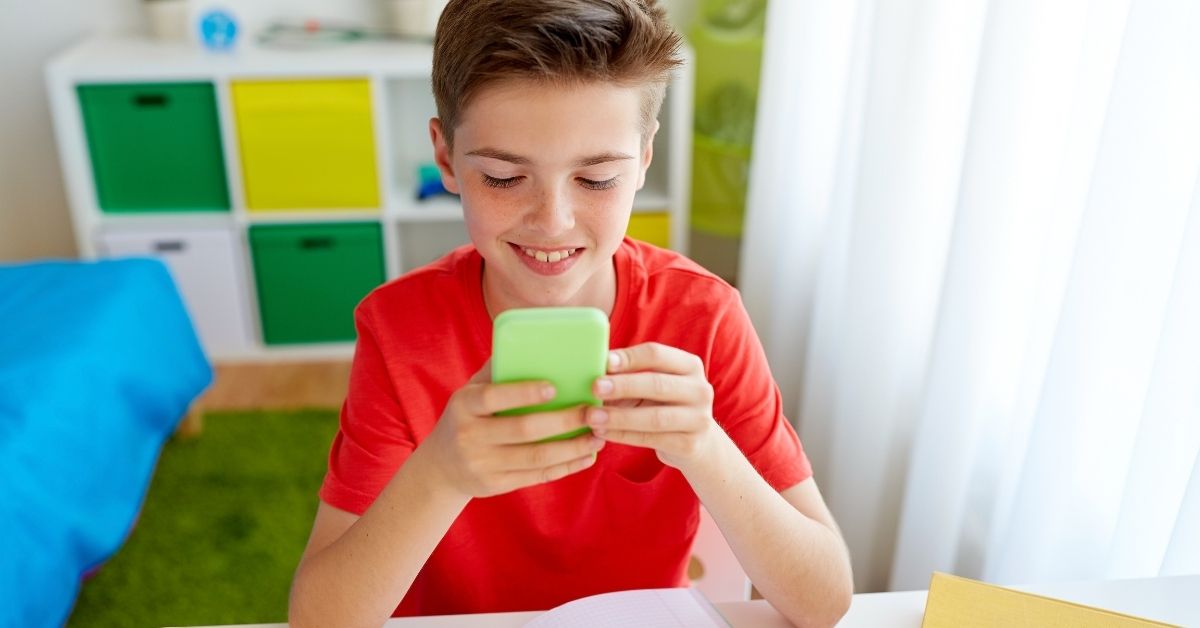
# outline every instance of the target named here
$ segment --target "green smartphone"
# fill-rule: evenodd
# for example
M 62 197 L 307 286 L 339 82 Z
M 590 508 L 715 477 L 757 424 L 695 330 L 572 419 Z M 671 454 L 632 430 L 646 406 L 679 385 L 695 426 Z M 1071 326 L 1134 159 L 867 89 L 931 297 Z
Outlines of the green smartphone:
M 609 341 L 609 321 L 601 310 L 589 307 L 546 307 L 507 310 L 495 318 L 493 327 L 492 378 L 494 384 L 534 380 L 548 380 L 557 389 L 555 398 L 546 403 L 503 411 L 497 414 L 502 417 L 554 410 L 586 404 L 600 407 L 601 401 L 592 395 L 592 385 L 595 379 L 605 374 Z M 581 428 L 544 439 L 538 442 L 567 439 L 589 432 L 590 427 Z

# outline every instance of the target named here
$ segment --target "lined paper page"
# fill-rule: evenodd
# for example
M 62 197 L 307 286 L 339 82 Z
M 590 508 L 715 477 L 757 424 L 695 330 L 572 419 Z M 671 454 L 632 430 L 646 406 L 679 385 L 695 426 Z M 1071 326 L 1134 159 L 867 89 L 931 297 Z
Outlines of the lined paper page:
M 550 610 L 526 624 L 526 628 L 584 628 L 600 626 L 618 628 L 728 628 L 728 624 L 698 590 L 690 588 L 664 588 L 614 592 L 575 600 Z

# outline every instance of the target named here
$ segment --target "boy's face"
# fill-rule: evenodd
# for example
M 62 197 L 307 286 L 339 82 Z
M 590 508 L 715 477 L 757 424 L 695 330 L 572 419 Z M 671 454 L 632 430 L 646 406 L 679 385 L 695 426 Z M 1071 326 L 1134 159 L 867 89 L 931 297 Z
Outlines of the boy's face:
M 493 314 L 512 307 L 563 305 L 592 305 L 610 312 L 615 293 L 615 275 L 612 259 L 626 231 L 635 192 L 642 187 L 652 153 L 652 135 L 643 147 L 640 130 L 641 88 L 598 83 L 562 87 L 517 79 L 492 84 L 479 91 L 459 119 L 452 152 L 446 145 L 439 119 L 431 120 L 430 130 L 445 188 L 461 195 L 468 234 L 485 261 L 484 293 Z

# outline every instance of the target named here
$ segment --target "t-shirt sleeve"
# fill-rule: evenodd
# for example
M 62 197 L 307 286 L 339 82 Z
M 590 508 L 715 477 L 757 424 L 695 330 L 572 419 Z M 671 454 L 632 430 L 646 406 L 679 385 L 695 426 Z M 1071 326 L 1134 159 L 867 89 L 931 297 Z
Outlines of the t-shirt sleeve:
M 782 491 L 812 477 L 811 465 L 796 433 L 782 412 L 781 394 L 770 372 L 764 351 L 737 293 L 719 320 L 708 368 L 708 378 L 714 389 L 714 417 L 764 479 L 777 491 Z
M 320 499 L 333 506 L 359 515 L 364 513 L 415 448 L 412 431 L 406 422 L 378 341 L 367 301 L 355 310 L 355 321 L 358 337 L 352 364 L 347 395 L 341 411 L 339 429 L 333 441 L 329 459 L 329 467 L 319 494 Z

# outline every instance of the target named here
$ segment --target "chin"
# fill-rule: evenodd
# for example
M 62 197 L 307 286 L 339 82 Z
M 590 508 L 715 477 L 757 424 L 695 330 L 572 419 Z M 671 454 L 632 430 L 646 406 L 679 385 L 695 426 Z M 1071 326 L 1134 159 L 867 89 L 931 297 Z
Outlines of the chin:
M 547 307 L 566 306 L 571 304 L 573 298 L 579 294 L 580 286 L 562 287 L 556 287 L 539 291 L 531 285 L 531 290 L 522 294 L 522 300 L 528 303 L 530 307 Z

